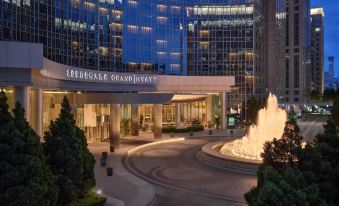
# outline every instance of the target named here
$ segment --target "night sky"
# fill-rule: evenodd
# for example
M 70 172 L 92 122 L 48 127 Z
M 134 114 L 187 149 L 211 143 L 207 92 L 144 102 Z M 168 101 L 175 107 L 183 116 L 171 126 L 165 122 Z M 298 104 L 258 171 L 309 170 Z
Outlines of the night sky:
M 312 7 L 316 6 L 320 6 L 324 8 L 325 16 L 325 71 L 328 71 L 328 67 L 327 60 L 328 56 L 335 56 L 335 70 L 336 76 L 339 76 L 339 1 L 337 0 L 311 0 L 312 4 Z

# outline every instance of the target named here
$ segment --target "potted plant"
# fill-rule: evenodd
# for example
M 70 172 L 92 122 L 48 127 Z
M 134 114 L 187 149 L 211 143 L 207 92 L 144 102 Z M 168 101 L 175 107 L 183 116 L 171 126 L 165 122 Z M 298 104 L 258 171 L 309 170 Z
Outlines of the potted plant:
M 129 134 L 130 124 L 130 119 L 126 118 L 122 118 L 121 121 L 121 125 L 123 136 L 125 136 Z
M 220 117 L 219 116 L 215 116 L 214 122 L 215 120 L 216 129 L 219 129 L 220 127 Z

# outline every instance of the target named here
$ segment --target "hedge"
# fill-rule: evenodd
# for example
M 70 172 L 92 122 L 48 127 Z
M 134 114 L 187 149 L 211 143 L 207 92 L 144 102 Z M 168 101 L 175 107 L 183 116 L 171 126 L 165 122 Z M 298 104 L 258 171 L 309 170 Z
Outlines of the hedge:
M 168 127 L 166 127 L 162 128 L 162 132 L 165 133 L 185 133 L 189 132 L 193 131 L 191 132 L 203 131 L 204 129 L 203 125 L 193 125 L 191 126 L 190 126 L 186 128 L 176 128 L 172 126 Z

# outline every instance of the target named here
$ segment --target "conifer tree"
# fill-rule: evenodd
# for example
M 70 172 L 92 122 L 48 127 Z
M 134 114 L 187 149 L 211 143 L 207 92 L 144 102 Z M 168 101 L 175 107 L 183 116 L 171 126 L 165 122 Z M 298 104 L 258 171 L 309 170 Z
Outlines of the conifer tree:
M 295 120 L 287 120 L 284 130 L 284 132 L 281 139 L 275 139 L 271 142 L 266 142 L 264 145 L 264 152 L 260 155 L 263 159 L 263 166 L 270 166 L 278 170 L 283 169 L 283 167 L 287 165 L 292 167 L 297 166 L 298 162 L 298 157 L 302 149 L 303 138 L 300 134 L 300 130 Z
M 70 105 L 68 99 L 64 97 L 60 114 L 58 118 L 50 124 L 49 131 L 45 133 L 45 140 L 44 149 L 48 163 L 56 179 L 55 183 L 59 189 L 59 195 L 58 204 L 63 205 L 77 198 L 84 196 L 91 188 L 95 186 L 94 169 L 95 161 L 93 155 L 89 152 L 84 132 L 77 126 L 72 114 Z
M 13 110 L 14 118 L 11 116 L 7 102 L 7 98 L 4 92 L 0 92 L 0 178 L 0 205 L 29 205 L 33 206 L 37 205 L 55 205 L 57 198 L 57 188 L 55 187 L 53 177 L 49 169 L 46 164 L 41 144 L 39 138 L 31 128 L 24 117 L 25 112 L 21 105 L 18 102 Z
M 334 124 L 335 124 L 336 127 L 339 127 L 339 97 L 338 97 L 334 100 L 333 105 L 332 112 L 331 116 Z

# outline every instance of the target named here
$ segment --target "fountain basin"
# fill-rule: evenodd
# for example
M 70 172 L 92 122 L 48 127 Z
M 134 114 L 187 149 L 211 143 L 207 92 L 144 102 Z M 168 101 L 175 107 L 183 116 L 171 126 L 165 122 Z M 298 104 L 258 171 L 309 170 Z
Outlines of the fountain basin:
M 260 160 L 244 159 L 246 158 L 237 157 L 230 154 L 222 154 L 221 155 L 220 150 L 223 145 L 229 142 L 221 141 L 216 141 L 218 142 L 214 142 L 204 145 L 201 149 L 197 154 L 197 159 L 203 163 L 209 166 L 221 169 L 223 169 L 239 173 L 251 175 L 255 175 L 257 174 L 257 170 L 261 162 Z

